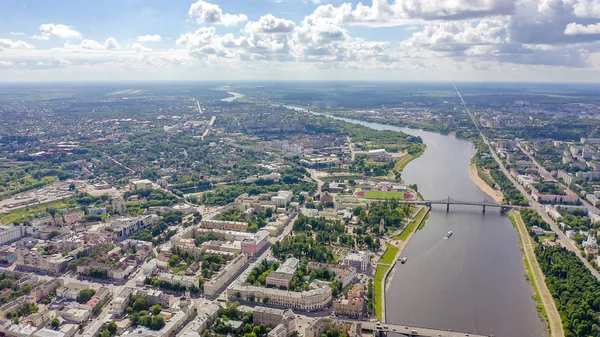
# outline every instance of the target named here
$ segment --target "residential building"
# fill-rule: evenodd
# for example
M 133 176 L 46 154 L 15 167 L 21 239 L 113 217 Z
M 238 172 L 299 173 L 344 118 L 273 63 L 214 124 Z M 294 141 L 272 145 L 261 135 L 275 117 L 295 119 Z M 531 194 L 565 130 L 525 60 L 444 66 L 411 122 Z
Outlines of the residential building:
M 559 211 L 554 207 L 552 206 L 545 206 L 545 211 L 552 219 L 556 221 L 560 221 L 563 218 Z
M 241 252 L 246 254 L 250 256 L 254 256 L 257 253 L 262 251 L 269 243 L 269 232 L 261 230 L 256 233 L 250 238 L 244 239 L 241 242 Z
M 63 284 L 62 280 L 57 278 L 53 278 L 42 284 L 37 286 L 31 291 L 30 295 L 36 299 L 36 302 L 38 302 L 55 291 L 59 287 Z
M 327 308 L 332 299 L 331 287 L 327 286 L 307 291 L 298 292 L 246 285 L 235 282 L 227 289 L 226 294 L 229 299 L 233 301 L 244 299 L 250 301 L 254 300 L 259 301 L 266 299 L 266 304 L 281 307 L 306 311 L 318 311 Z
M 299 260 L 293 257 L 288 259 L 282 264 L 278 268 L 278 269 L 270 273 L 266 278 L 266 285 L 273 285 L 277 287 L 283 287 L 288 288 L 291 281 L 295 272 L 296 272 L 299 265 Z
M 158 222 L 160 218 L 155 214 L 151 214 L 149 215 L 144 215 L 134 218 L 125 218 L 113 221 L 111 224 L 111 228 L 112 228 L 117 240 L 123 240 L 143 229 L 145 229 Z
M 25 236 L 25 228 L 21 225 L 11 227 L 7 228 L 0 228 L 0 245 L 5 245 L 18 240 Z
M 77 323 L 81 323 L 85 321 L 89 318 L 91 313 L 91 308 L 90 310 L 75 308 L 68 308 L 70 309 L 63 310 L 58 313 L 66 320 Z
M 582 245 L 583 247 L 596 248 L 598 247 L 597 240 L 596 236 L 588 235 L 586 240 L 582 241 Z
M 558 178 L 563 180 L 565 184 L 570 186 L 571 185 L 573 184 L 574 179 L 573 175 L 562 170 L 559 170 L 557 174 L 557 176 Z
M 586 200 L 590 202 L 594 207 L 598 207 L 600 204 L 600 198 L 596 197 L 595 194 L 587 194 L 586 196 Z
M 77 297 L 82 290 L 85 290 L 90 288 L 88 284 L 80 283 L 68 283 L 61 286 L 56 289 L 56 293 L 57 297 L 59 297 L 71 300 L 76 300 Z
M 281 207 L 285 206 L 290 203 L 293 197 L 293 192 L 291 191 L 279 191 L 276 196 L 271 197 L 271 200 L 276 206 Z
M 194 286 L 199 288 L 199 281 L 198 277 L 194 276 L 183 276 L 167 273 L 158 273 L 158 280 L 166 282 L 172 284 L 180 284 L 181 286 L 190 287 Z
M 359 271 L 363 272 L 367 271 L 368 267 L 370 264 L 370 253 L 367 251 L 360 251 L 355 253 L 353 252 L 345 256 L 343 264 L 349 266 L 351 266 L 355 268 Z
M 206 301 L 199 301 L 197 307 L 197 316 L 191 322 L 186 325 L 179 336 L 180 337 L 197 337 L 201 336 L 210 323 L 216 318 L 218 311 L 220 307 L 217 303 Z
M 577 172 L 576 175 L 576 177 L 584 180 L 599 180 L 600 178 L 600 172 Z
M 0 307 L 0 315 L 1 319 L 6 317 L 6 313 L 11 312 L 17 311 L 18 310 L 26 304 L 35 304 L 36 302 L 34 297 L 26 295 L 23 295 L 1 306 Z
M 336 328 L 340 330 L 340 332 L 345 334 L 349 337 L 356 337 L 361 336 L 361 322 L 351 323 L 344 320 L 339 320 L 332 318 L 327 317 L 323 317 L 308 323 L 305 332 L 304 337 L 319 337 L 327 330 L 332 328 Z
M 147 179 L 133 179 L 129 180 L 129 186 L 130 190 L 135 190 L 152 189 L 153 187 L 152 181 L 151 181 Z
M 69 261 L 73 259 L 72 257 L 64 257 L 60 254 L 48 255 L 43 255 L 39 252 L 28 249 L 24 247 L 18 247 L 15 252 L 15 263 L 17 266 L 22 268 L 58 274 L 65 270 Z
M 211 229 L 228 230 L 248 232 L 248 224 L 244 222 L 232 221 L 210 220 L 203 220 L 199 223 L 201 228 Z
M 335 273 L 335 279 L 342 283 L 342 288 L 344 288 L 352 282 L 356 276 L 356 268 L 350 266 L 346 266 L 333 264 L 313 262 L 309 262 L 307 266 L 307 270 L 326 269 L 331 272 Z
M 333 302 L 333 308 L 336 315 L 353 317 L 356 318 L 362 318 L 364 310 L 364 298 L 341 298 L 343 299 L 338 299 Z
M 228 283 L 247 263 L 248 259 L 248 255 L 244 254 L 240 254 L 230 262 L 208 281 L 204 285 L 204 293 L 210 296 L 214 295 Z

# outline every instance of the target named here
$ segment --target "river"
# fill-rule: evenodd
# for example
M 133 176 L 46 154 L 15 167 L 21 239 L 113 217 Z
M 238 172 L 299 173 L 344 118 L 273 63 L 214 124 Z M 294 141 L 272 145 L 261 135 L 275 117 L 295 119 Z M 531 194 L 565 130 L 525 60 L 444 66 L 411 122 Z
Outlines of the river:
M 232 102 L 237 99 L 240 98 L 244 97 L 246 95 L 234 92 L 226 92 L 229 94 L 234 96 L 230 97 L 229 97 L 221 99 L 221 101 L 226 102 Z
M 386 316 L 387 322 L 505 337 L 547 336 L 546 325 L 541 322 L 536 308 L 531 285 L 527 279 L 517 231 L 512 226 L 509 218 L 498 210 L 488 208 L 485 214 L 480 207 L 452 206 L 448 214 L 445 206 L 434 206 L 425 227 L 414 235 L 402 254 L 408 258 L 406 264 L 397 264 L 390 274 L 386 288 Z M 346 121 L 356 123 L 376 129 L 401 131 L 422 138 L 428 148 L 423 155 L 407 165 L 402 175 L 407 184 L 417 184 L 419 191 L 425 199 L 439 199 L 449 197 L 461 200 L 493 200 L 479 189 L 469 176 L 469 164 L 475 150 L 470 142 L 448 135 L 355 120 L 338 118 Z M 444 235 L 452 229 L 453 233 L 450 239 L 444 239 Z

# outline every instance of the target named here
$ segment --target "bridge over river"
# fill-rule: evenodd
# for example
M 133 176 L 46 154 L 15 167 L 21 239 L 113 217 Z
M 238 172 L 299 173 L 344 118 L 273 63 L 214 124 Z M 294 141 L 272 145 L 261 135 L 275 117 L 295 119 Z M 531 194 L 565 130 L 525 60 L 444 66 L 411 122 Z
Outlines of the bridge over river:
M 499 208 L 502 213 L 509 211 L 514 208 L 523 207 L 509 204 L 501 204 L 491 201 L 484 199 L 480 201 L 470 201 L 458 200 L 448 197 L 444 199 L 432 200 L 398 200 L 399 203 L 412 204 L 417 205 L 421 205 L 430 207 L 433 205 L 446 205 L 446 210 L 449 211 L 450 209 L 450 205 L 477 206 L 481 206 L 485 213 L 486 207 Z

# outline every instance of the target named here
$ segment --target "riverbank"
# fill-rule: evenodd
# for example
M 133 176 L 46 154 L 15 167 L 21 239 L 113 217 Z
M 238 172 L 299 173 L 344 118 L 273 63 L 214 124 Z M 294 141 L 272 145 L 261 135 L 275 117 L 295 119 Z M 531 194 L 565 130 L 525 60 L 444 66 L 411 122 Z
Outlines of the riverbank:
M 490 186 L 479 176 L 478 171 L 476 166 L 473 162 L 470 167 L 469 175 L 472 181 L 485 193 L 489 196 L 493 198 L 496 202 L 501 203 L 503 202 L 504 198 L 503 194 Z
M 523 221 L 519 212 L 515 211 L 511 211 L 509 215 L 518 232 L 523 253 L 523 260 L 533 288 L 536 302 L 538 302 L 538 309 L 545 319 L 549 329 L 551 337 L 565 337 L 561 319 L 552 295 L 547 287 L 543 273 L 536 258 L 534 250 L 535 245 L 532 243 L 531 238 Z
M 404 249 L 416 231 L 421 228 L 429 213 L 430 208 L 426 207 L 419 207 L 413 214 L 414 220 L 405 227 L 400 234 L 392 237 L 392 240 L 386 242 L 386 251 L 378 262 L 374 280 L 375 314 L 378 320 L 386 322 L 385 301 L 385 290 L 388 276 L 394 265 L 400 257 Z
M 408 155 L 402 157 L 398 160 L 397 160 L 393 170 L 401 173 L 408 164 L 412 161 L 423 155 L 426 150 L 426 145 L 422 144 L 420 152 L 419 152 L 415 154 L 406 154 Z

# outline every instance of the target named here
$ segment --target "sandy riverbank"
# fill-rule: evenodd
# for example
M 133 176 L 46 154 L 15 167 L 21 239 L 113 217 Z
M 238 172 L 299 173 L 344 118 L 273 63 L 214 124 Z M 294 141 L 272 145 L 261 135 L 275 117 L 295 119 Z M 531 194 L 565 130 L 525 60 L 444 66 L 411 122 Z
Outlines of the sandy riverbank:
M 503 194 L 490 186 L 482 179 L 479 177 L 475 163 L 470 165 L 470 170 L 469 174 L 472 181 L 485 193 L 499 203 L 502 203 L 503 199 Z

